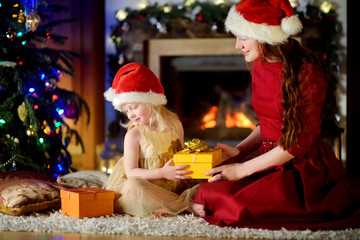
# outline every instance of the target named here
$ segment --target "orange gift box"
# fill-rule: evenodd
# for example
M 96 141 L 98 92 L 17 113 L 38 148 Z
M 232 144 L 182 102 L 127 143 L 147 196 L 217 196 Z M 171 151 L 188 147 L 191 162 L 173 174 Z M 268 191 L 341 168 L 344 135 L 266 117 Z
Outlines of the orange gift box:
M 78 218 L 91 217 L 95 217 L 107 215 L 112 215 L 114 211 L 114 203 L 115 193 L 116 192 L 98 188 L 81 188 L 79 189 L 61 189 L 60 193 L 61 201 L 61 209 L 64 214 L 70 216 Z

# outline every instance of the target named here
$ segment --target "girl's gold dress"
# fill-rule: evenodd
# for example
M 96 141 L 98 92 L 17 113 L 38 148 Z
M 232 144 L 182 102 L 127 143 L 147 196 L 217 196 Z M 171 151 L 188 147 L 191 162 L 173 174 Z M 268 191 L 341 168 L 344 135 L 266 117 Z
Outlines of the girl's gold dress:
M 151 181 L 146 180 L 141 177 L 131 177 L 127 179 L 124 168 L 124 160 L 122 156 L 115 166 L 109 178 L 105 188 L 109 190 L 115 191 L 116 195 L 115 202 L 115 212 L 120 213 L 125 213 L 137 216 L 143 216 L 151 214 L 163 213 L 167 214 L 176 215 L 186 210 L 192 205 L 194 197 L 198 189 L 201 180 L 189 180 L 173 181 L 164 179 Z M 140 142 L 139 167 L 146 169 L 162 168 L 166 162 L 172 158 L 175 151 L 181 148 L 178 131 L 174 130 L 163 132 L 156 132 L 149 130 L 146 126 L 136 125 L 140 130 L 143 135 Z

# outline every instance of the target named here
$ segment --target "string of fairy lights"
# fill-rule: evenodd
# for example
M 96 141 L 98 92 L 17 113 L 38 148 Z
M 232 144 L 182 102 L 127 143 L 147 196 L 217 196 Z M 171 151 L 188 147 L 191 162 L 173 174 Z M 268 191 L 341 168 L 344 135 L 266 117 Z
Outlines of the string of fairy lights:
M 175 9 L 183 9 L 188 8 L 192 6 L 197 6 L 198 1 L 194 0 L 186 0 L 182 3 L 174 4 L 168 4 L 160 5 L 156 3 L 152 5 L 147 0 L 141 0 L 136 4 L 139 11 L 144 10 L 151 8 L 155 6 L 166 15 Z M 299 11 L 306 12 L 306 7 L 309 3 L 309 0 L 289 0 L 293 8 L 295 8 Z M 131 11 L 135 11 L 128 8 L 124 9 L 121 9 L 116 12 L 115 17 L 117 20 L 122 21 L 126 19 Z M 323 13 L 327 14 L 335 8 L 334 4 L 328 1 L 323 1 L 319 7 Z M 212 4 L 216 6 L 227 5 L 235 4 L 231 2 L 223 0 L 215 0 L 212 2 L 207 2 L 208 4 Z M 201 9 L 197 8 L 190 9 L 192 13 L 186 12 L 184 13 L 184 17 L 190 17 L 200 13 Z

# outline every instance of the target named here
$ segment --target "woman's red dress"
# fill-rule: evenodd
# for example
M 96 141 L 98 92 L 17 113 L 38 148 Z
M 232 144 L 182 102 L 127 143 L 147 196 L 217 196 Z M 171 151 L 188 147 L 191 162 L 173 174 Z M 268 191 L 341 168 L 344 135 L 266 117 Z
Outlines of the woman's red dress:
M 290 229 L 341 229 L 353 227 L 360 227 L 360 214 L 359 210 L 360 196 L 360 190 L 358 185 L 351 184 L 341 163 L 336 157 L 330 146 L 319 137 L 321 129 L 321 110 L 326 98 L 326 90 L 327 86 L 320 68 L 313 64 L 305 64 L 300 68 L 300 73 L 303 79 L 301 83 L 304 94 L 300 102 L 306 113 L 305 126 L 297 145 L 288 150 L 295 158 L 286 164 L 266 172 L 237 181 L 222 181 L 202 183 L 194 201 L 204 205 L 207 213 L 205 220 L 212 224 L 221 226 L 265 228 L 270 229 L 279 229 L 283 227 Z M 263 141 L 269 140 L 276 142 L 282 135 L 281 131 L 283 107 L 281 103 L 282 95 L 282 63 L 269 63 L 257 60 L 253 64 L 252 77 L 252 104 L 259 119 L 260 129 Z M 272 149 L 271 144 L 262 144 L 259 150 L 260 155 Z

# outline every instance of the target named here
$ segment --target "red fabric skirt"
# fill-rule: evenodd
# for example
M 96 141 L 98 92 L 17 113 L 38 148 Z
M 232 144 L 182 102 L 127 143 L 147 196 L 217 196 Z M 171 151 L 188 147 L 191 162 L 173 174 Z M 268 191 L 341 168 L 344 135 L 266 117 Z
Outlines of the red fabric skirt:
M 287 164 L 267 172 L 262 173 L 237 181 L 220 181 L 209 183 L 202 183 L 194 201 L 204 205 L 207 213 L 204 219 L 210 223 L 219 226 L 246 227 L 270 229 L 337 229 L 360 228 L 360 188 L 359 182 L 352 182 L 347 179 L 345 171 L 341 163 L 335 156 L 329 145 L 319 139 L 311 152 L 301 159 L 294 159 Z M 263 153 L 268 150 L 263 147 L 259 150 Z

